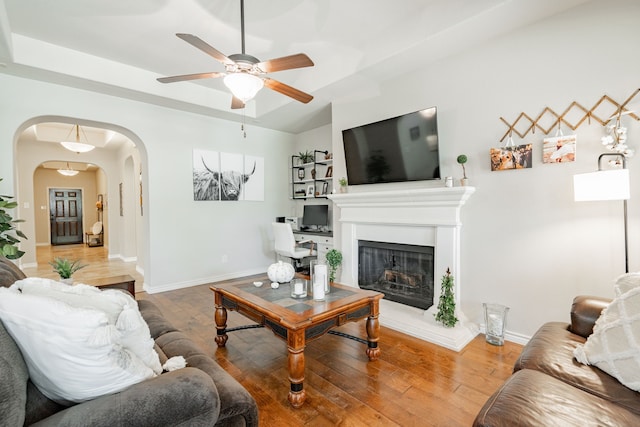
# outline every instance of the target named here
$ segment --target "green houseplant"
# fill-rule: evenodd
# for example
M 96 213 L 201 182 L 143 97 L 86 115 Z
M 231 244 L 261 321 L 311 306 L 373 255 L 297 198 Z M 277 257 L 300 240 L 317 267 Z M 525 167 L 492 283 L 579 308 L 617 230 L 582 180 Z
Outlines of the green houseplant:
M 329 278 L 330 282 L 334 282 L 337 269 L 341 265 L 342 261 L 342 256 L 341 252 L 335 249 L 332 249 L 327 252 L 326 257 L 327 264 L 329 265 Z
M 457 317 L 455 315 L 455 298 L 453 290 L 454 283 L 454 279 L 450 272 L 449 267 L 442 279 L 441 290 L 438 306 L 438 311 L 435 316 L 435 320 L 441 323 L 446 327 L 454 327 L 458 321 Z
M 465 163 L 466 163 L 468 159 L 466 155 L 462 154 L 457 157 L 457 162 L 461 165 L 463 172 L 463 176 L 461 180 L 461 183 L 463 186 L 467 184 L 468 179 L 466 175 Z
M 347 179 L 344 177 L 343 177 L 339 179 L 338 182 L 340 186 L 340 192 L 342 193 L 346 192 L 347 186 Z
M 303 164 L 312 162 L 314 161 L 314 157 L 313 153 L 309 151 L 306 151 L 302 152 L 302 151 L 298 153 L 298 156 L 300 160 Z
M 17 208 L 17 202 L 9 200 L 14 196 L 0 195 L 0 254 L 9 259 L 17 259 L 23 256 L 25 252 L 19 250 L 17 245 L 22 237 L 22 239 L 27 239 L 23 232 L 15 228 L 15 224 L 25 220 L 15 219 L 5 210 Z
M 71 261 L 65 258 L 57 258 L 57 256 L 54 260 L 49 262 L 55 272 L 58 273 L 61 279 L 70 279 L 73 274 L 78 270 L 87 266 L 88 265 L 80 264 L 80 260 Z

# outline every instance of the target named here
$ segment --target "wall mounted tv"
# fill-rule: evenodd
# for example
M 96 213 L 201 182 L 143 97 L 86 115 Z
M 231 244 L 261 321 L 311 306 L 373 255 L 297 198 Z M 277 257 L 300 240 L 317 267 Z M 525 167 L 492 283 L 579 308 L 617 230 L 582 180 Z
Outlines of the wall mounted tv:
M 435 106 L 426 109 L 353 128 L 342 131 L 348 184 L 353 185 L 413 181 L 440 179 L 439 156 L 439 144 L 437 124 L 437 110 Z

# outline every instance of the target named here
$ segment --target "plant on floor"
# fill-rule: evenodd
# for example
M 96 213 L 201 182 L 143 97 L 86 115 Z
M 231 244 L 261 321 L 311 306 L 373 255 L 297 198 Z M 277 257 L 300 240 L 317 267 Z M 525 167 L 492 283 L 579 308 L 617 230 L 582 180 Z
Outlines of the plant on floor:
M 13 209 L 17 207 L 17 202 L 13 201 L 8 201 L 14 196 L 0 195 L 0 254 L 9 259 L 17 259 L 23 256 L 25 252 L 18 250 L 17 244 L 20 242 L 19 238 L 27 239 L 23 232 L 15 228 L 15 224 L 25 220 L 13 219 L 11 215 L 5 211 L 8 209 Z
M 334 282 L 337 269 L 341 265 L 342 261 L 342 256 L 341 252 L 335 249 L 330 249 L 327 253 L 325 257 L 327 262 L 329 266 L 329 278 L 330 282 Z
M 441 292 L 438 305 L 438 311 L 435 316 L 435 320 L 441 323 L 446 327 L 454 327 L 458 321 L 457 317 L 455 315 L 455 299 L 453 289 L 454 283 L 454 279 L 450 272 L 449 267 L 442 279 Z
M 65 258 L 55 258 L 53 261 L 49 262 L 55 272 L 58 273 L 61 279 L 68 279 L 78 270 L 87 266 L 87 265 L 80 264 L 80 260 L 71 261 Z

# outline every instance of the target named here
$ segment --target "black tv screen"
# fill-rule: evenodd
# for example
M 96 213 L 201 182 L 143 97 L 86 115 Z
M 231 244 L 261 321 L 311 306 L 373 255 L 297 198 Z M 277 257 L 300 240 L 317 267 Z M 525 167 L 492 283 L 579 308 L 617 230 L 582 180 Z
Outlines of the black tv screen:
M 353 185 L 411 181 L 440 179 L 439 158 L 439 145 L 437 123 L 437 110 L 435 106 L 426 109 L 342 131 L 348 184 Z
M 328 215 L 328 205 L 304 205 L 303 211 L 302 226 L 307 227 L 319 228 L 323 226 L 327 226 L 329 224 Z

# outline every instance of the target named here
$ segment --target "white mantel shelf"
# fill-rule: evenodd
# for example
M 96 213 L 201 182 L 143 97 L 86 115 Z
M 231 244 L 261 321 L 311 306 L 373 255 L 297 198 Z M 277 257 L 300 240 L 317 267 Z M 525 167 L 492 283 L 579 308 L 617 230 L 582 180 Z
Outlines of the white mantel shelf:
M 478 332 L 478 326 L 468 321 L 460 307 L 460 296 L 464 287 L 464 280 L 461 276 L 460 239 L 462 224 L 460 216 L 461 208 L 475 191 L 474 187 L 442 187 L 380 191 L 339 193 L 328 196 L 339 210 L 341 246 L 344 255 L 340 282 L 351 286 L 358 287 L 358 240 L 365 240 L 435 247 L 434 305 L 426 311 L 387 300 L 380 301 L 380 324 L 454 350 L 459 352 Z M 446 328 L 436 323 L 434 319 L 440 294 L 439 278 L 449 268 L 456 280 L 455 292 L 456 315 L 461 322 L 454 328 Z

